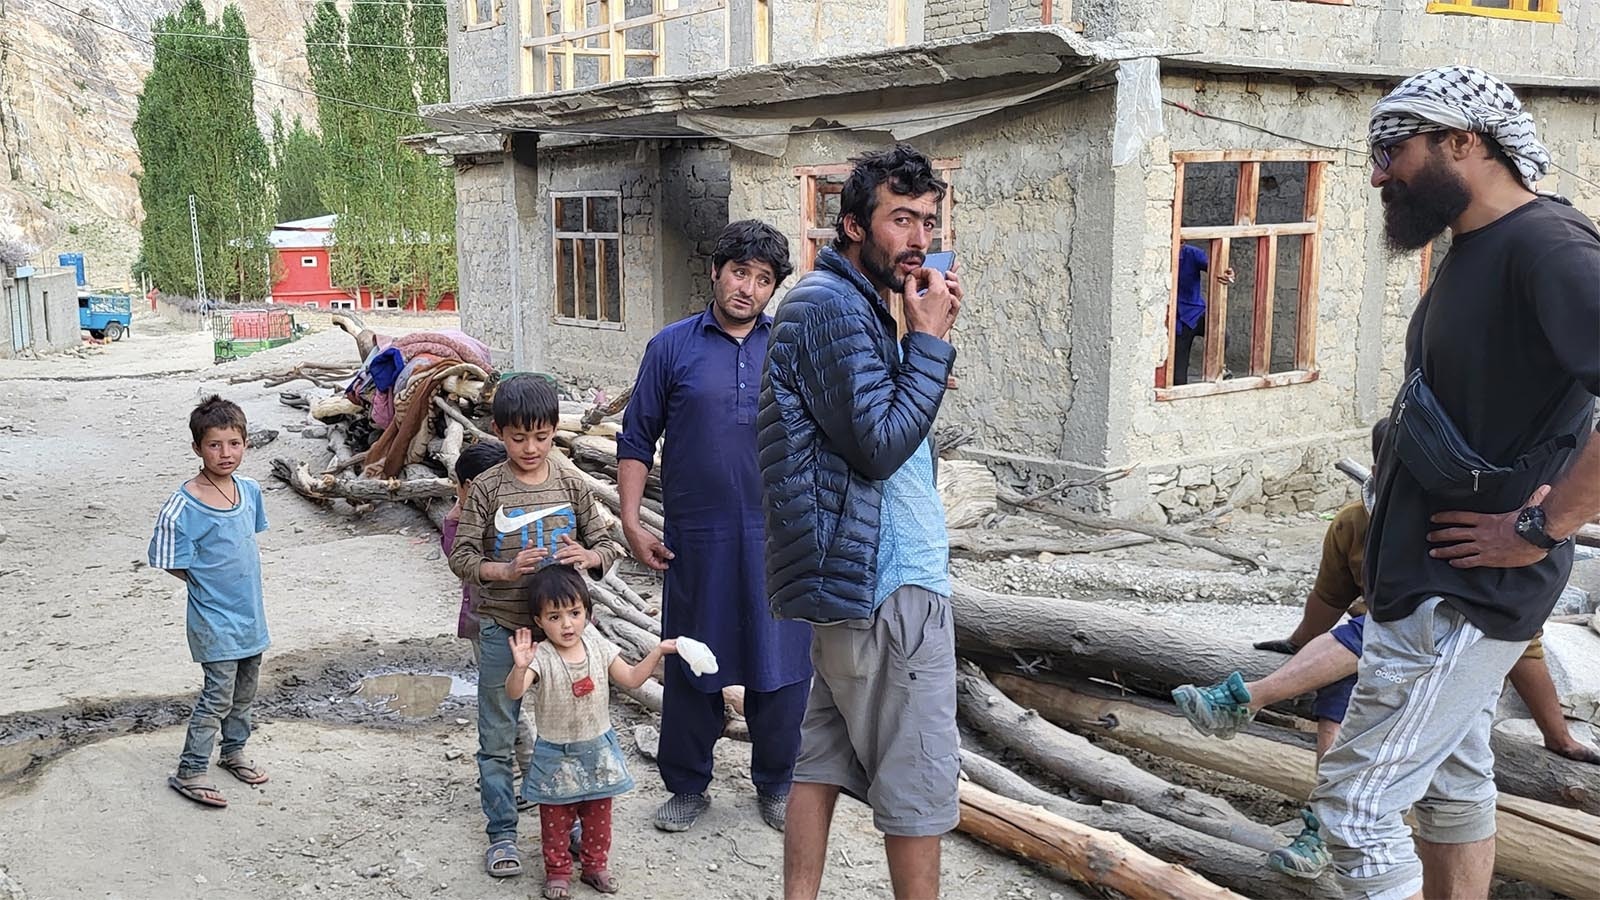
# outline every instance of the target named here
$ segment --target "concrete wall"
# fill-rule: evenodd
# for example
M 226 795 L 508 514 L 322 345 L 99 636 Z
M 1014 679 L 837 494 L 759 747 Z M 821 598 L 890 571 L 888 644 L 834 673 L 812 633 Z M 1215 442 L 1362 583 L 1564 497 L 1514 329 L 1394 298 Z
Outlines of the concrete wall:
M 1112 484 L 1109 500 L 1121 511 L 1184 520 L 1231 499 L 1237 506 L 1264 505 L 1274 511 L 1327 509 L 1354 496 L 1347 480 L 1327 468 L 1340 454 L 1366 459 L 1368 426 L 1386 411 L 1399 382 L 1404 328 L 1420 294 L 1421 264 L 1418 254 L 1392 255 L 1383 247 L 1381 201 L 1369 185 L 1365 154 L 1353 151 L 1329 166 L 1325 185 L 1317 334 L 1318 379 L 1314 383 L 1157 402 L 1151 374 L 1169 352 L 1165 318 L 1169 283 L 1174 151 L 1284 147 L 1285 141 L 1219 121 L 1198 118 L 1169 107 L 1165 111 L 1166 134 L 1150 143 L 1141 161 L 1117 170 L 1114 332 L 1129 338 L 1112 369 L 1110 466 L 1136 466 L 1134 476 Z M 1163 96 L 1280 132 L 1351 147 L 1362 146 L 1368 109 L 1382 95 L 1382 85 L 1333 87 L 1237 78 L 1208 78 L 1200 95 L 1193 78 L 1168 76 L 1163 81 Z M 1600 182 L 1594 149 L 1598 102 L 1551 93 L 1526 96 L 1526 102 L 1562 164 Z M 1558 184 L 1590 215 L 1600 214 L 1600 190 L 1568 177 Z
M 457 168 L 455 179 L 457 209 L 456 238 L 458 261 L 459 306 L 462 329 L 491 345 L 497 362 L 511 368 L 514 345 L 512 271 L 512 226 L 517 211 L 510 191 L 513 163 L 508 157 L 503 161 Z M 541 293 L 524 279 L 522 293 L 525 304 L 530 306 Z
M 1531 23 L 1470 16 L 1425 13 L 1426 0 L 1353 0 L 1349 6 L 1285 0 L 1075 0 L 1071 15 L 1086 26 L 1085 36 L 1104 39 L 1120 32 L 1149 32 L 1157 37 L 1153 44 L 1191 50 L 1216 57 L 1290 61 L 1333 69 L 1381 66 L 1408 70 L 1468 62 L 1508 79 L 1520 76 L 1572 76 L 1596 79 L 1595 59 L 1600 55 L 1600 0 L 1562 0 L 1560 24 Z
M 889 11 L 892 0 L 770 0 L 772 27 L 771 55 L 773 62 L 790 62 L 885 48 L 889 43 Z
M 9 358 L 16 355 L 13 344 L 13 318 L 22 318 L 28 327 L 23 349 L 37 354 L 79 345 L 82 339 L 78 323 L 76 277 L 71 270 L 40 268 L 27 278 L 16 278 L 0 275 L 0 357 Z M 28 307 L 25 315 L 20 308 L 24 302 Z
M 520 3 L 515 0 L 494 0 L 499 15 L 496 23 L 481 23 L 469 29 L 465 29 L 463 0 L 449 0 L 445 3 L 447 19 L 447 44 L 450 63 L 450 102 L 464 102 L 522 94 L 520 69 L 519 28 Z M 538 3 L 532 5 L 537 17 Z M 534 28 L 542 27 L 535 21 Z

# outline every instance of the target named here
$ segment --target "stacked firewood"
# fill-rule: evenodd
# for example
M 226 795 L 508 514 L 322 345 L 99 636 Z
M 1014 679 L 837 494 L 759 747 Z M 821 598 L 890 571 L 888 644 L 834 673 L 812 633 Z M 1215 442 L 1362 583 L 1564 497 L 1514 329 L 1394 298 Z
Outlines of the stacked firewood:
M 1305 698 L 1265 711 L 1231 742 L 1200 736 L 1176 713 L 1168 694 L 1177 684 L 1221 682 L 1234 670 L 1257 679 L 1282 663 L 1285 657 L 1253 649 L 1246 639 L 1201 635 L 1113 605 L 988 592 L 957 582 L 953 597 L 959 654 L 958 707 L 963 732 L 960 830 L 989 845 L 1047 867 L 1063 877 L 1133 897 L 1338 897 L 1331 875 L 1309 882 L 1271 872 L 1264 857 L 1298 831 L 1255 820 L 1217 794 L 1164 779 L 1124 754 L 1127 748 L 1254 784 L 1303 801 L 1315 783 L 1313 739 Z M 1064 482 L 1027 495 L 1008 488 L 977 462 L 942 460 L 940 478 L 954 554 L 980 560 L 1015 555 L 1092 553 L 1152 541 L 1170 541 L 1216 555 L 1250 577 L 1289 579 L 1263 556 L 1184 530 L 1072 512 L 1053 501 L 1062 491 L 1108 478 Z M 1600 768 L 1562 759 L 1535 745 L 1495 735 L 1499 797 L 1498 871 L 1573 897 L 1593 896 L 1600 867 Z M 486 420 L 492 384 L 462 384 L 434 399 L 437 417 L 425 457 L 394 480 L 360 475 L 360 453 L 378 437 L 369 421 L 342 398 L 305 398 L 312 418 L 328 428 L 329 458 L 316 475 L 308 463 L 278 459 L 274 473 L 297 491 L 320 502 L 410 502 L 438 522 L 455 490 L 449 475 L 464 443 L 493 439 Z M 605 403 L 564 403 L 556 441 L 560 465 L 571 465 L 613 511 L 619 511 L 616 440 L 626 395 Z M 592 584 L 597 627 L 636 661 L 661 638 L 659 578 L 625 563 Z M 641 518 L 658 535 L 664 529 L 659 482 L 651 475 Z M 729 689 L 727 737 L 747 737 L 740 689 Z M 646 709 L 660 713 L 662 693 L 659 681 L 623 693 Z M 636 734 L 641 751 L 650 753 L 650 728 Z

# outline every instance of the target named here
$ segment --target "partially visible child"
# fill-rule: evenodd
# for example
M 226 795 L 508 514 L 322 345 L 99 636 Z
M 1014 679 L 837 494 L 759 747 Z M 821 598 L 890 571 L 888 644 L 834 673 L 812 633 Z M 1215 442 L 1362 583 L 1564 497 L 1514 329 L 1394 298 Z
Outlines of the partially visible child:
M 208 776 L 211 753 L 221 731 L 220 766 L 245 784 L 258 785 L 269 780 L 263 769 L 247 759 L 243 752 L 251 731 L 250 710 L 256 695 L 261 658 L 270 641 L 264 610 L 260 558 L 256 535 L 268 527 L 259 483 L 237 473 L 246 449 L 247 420 L 240 406 L 214 395 L 202 401 L 188 418 L 193 450 L 203 463 L 199 473 L 181 486 L 161 508 L 148 549 L 149 565 L 171 573 L 187 584 L 187 639 L 193 660 L 203 665 L 204 685 L 190 719 L 176 774 L 168 779 L 169 787 L 202 806 L 226 807 L 227 801 Z
M 613 535 L 616 523 L 572 466 L 556 466 L 549 457 L 559 417 L 559 400 L 552 383 L 538 375 L 511 376 L 497 385 L 491 406 L 495 434 L 505 443 L 507 460 L 480 473 L 461 507 L 456 541 L 450 555 L 450 567 L 475 593 L 479 618 L 478 754 L 481 805 L 486 816 L 489 845 L 483 862 L 489 875 L 500 878 L 520 874 L 523 864 L 516 844 L 518 813 L 512 773 L 514 740 L 521 701 L 506 694 L 505 681 L 513 666 L 510 639 L 517 629 L 533 627 L 525 592 L 529 576 L 546 565 L 554 547 L 552 567 L 579 567 L 598 577 L 625 551 Z M 559 533 L 557 543 L 547 538 Z
M 474 480 L 487 470 L 505 461 L 506 453 L 502 444 L 484 440 L 466 447 L 459 456 L 455 468 L 457 503 L 445 514 L 441 529 L 441 544 L 447 559 L 454 547 L 458 531 L 460 512 L 468 497 Z M 470 642 L 475 664 L 481 662 L 478 643 L 479 619 L 474 591 L 470 584 L 463 582 L 457 629 L 458 636 Z M 514 744 L 514 753 L 518 773 L 526 775 L 533 744 L 533 732 L 528 722 L 528 717 L 519 715 Z
M 531 628 L 518 628 L 510 646 L 515 664 L 505 680 L 506 695 L 516 700 L 531 692 L 539 728 L 531 770 L 522 782 L 524 799 L 539 805 L 546 880 L 542 896 L 548 900 L 569 899 L 573 860 L 567 837 L 575 819 L 581 821 L 581 880 L 601 893 L 615 893 L 620 887 L 607 865 L 611 841 L 611 800 L 635 786 L 609 717 L 610 683 L 636 689 L 650 677 L 663 655 L 677 652 L 675 640 L 662 641 L 635 666 L 620 658 L 618 646 L 587 626 L 594 603 L 581 576 L 571 568 L 556 566 L 536 572 L 528 589 L 528 607 L 542 638 L 536 643 Z

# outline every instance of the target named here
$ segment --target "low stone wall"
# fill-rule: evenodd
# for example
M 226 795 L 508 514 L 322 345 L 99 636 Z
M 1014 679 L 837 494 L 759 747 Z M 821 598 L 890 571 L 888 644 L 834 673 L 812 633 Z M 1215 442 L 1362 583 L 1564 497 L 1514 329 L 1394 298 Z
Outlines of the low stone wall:
M 1149 498 L 1142 512 L 1147 519 L 1158 516 L 1176 524 L 1190 521 L 1226 504 L 1241 510 L 1277 515 L 1330 511 L 1359 498 L 1359 487 L 1333 465 L 1346 456 L 1369 465 L 1368 435 L 1364 430 L 1294 446 L 1274 448 L 1206 461 L 1187 462 L 1139 468 L 1127 480 L 1146 485 Z

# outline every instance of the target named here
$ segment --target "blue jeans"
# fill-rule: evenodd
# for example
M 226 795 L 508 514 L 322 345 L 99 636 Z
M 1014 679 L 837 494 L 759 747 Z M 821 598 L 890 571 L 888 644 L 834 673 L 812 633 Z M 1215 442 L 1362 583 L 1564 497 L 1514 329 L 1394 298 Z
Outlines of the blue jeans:
M 479 641 L 478 721 L 479 749 L 476 755 L 479 769 L 481 806 L 487 819 L 486 833 L 491 842 L 516 838 L 518 821 L 513 771 L 514 747 L 521 702 L 507 697 L 505 682 L 514 664 L 509 642 L 512 632 L 486 616 L 480 623 Z
M 187 778 L 205 774 L 209 768 L 212 749 L 221 731 L 221 756 L 225 759 L 242 753 L 251 732 L 250 712 L 257 692 L 261 654 L 244 659 L 203 663 L 204 685 L 189 722 L 185 743 L 178 767 L 178 777 Z

